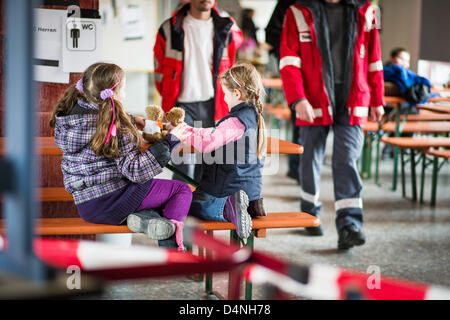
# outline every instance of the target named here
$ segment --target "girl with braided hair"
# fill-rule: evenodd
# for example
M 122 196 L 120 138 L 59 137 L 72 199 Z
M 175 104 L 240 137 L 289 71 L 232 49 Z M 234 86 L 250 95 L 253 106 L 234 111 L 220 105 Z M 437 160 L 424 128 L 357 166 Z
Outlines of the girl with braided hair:
M 252 64 L 242 63 L 234 66 L 220 75 L 220 81 L 230 113 L 210 128 L 193 128 L 184 123 L 169 129 L 170 133 L 204 154 L 203 167 L 203 175 L 198 187 L 194 194 L 189 214 L 208 220 L 232 222 L 235 226 L 238 236 L 243 239 L 249 238 L 252 228 L 252 217 L 265 215 L 261 196 L 262 172 L 267 146 L 267 139 L 262 110 L 261 96 L 264 92 L 261 76 Z

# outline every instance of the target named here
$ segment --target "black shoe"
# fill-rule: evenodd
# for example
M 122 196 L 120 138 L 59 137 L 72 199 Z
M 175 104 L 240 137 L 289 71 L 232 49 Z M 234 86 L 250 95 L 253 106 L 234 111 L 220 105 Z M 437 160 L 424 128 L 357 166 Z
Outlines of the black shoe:
M 316 227 L 306 227 L 305 229 L 309 235 L 314 236 L 322 236 L 323 234 L 323 229 L 321 225 L 320 225 Z
M 263 216 L 266 216 L 267 214 L 265 211 L 263 204 L 263 198 L 258 198 L 260 199 L 250 201 L 247 210 L 251 217 L 252 218 Z
M 363 233 L 356 226 L 352 224 L 352 225 L 345 226 L 339 233 L 338 245 L 338 249 L 341 250 L 347 250 L 353 247 L 354 246 L 359 246 L 364 244 L 365 242 L 365 237 Z

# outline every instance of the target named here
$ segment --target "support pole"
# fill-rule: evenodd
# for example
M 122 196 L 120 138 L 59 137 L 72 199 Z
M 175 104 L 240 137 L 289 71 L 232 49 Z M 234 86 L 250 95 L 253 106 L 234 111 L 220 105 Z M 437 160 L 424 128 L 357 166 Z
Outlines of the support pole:
M 38 207 L 35 202 L 36 170 L 39 166 L 35 152 L 35 88 L 33 77 L 32 55 L 34 51 L 33 38 L 33 28 L 34 24 L 33 7 L 38 6 L 38 2 L 33 0 L 28 1 L 6 0 L 4 17 L 6 34 L 5 70 L 6 102 L 5 100 L 6 112 L 5 122 L 6 128 L 6 147 L 5 160 L 9 162 L 11 168 L 10 175 L 12 184 L 4 193 L 4 212 L 6 219 L 8 246 L 6 253 L 0 253 L 0 270 L 40 282 L 49 278 L 48 270 L 34 254 L 33 245 L 34 220 L 37 215 Z

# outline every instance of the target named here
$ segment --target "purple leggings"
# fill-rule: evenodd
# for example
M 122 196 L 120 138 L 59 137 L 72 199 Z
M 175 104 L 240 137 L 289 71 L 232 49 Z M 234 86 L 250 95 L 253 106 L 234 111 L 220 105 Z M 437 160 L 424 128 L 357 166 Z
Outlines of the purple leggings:
M 189 211 L 192 199 L 192 192 L 189 186 L 183 182 L 174 180 L 154 179 L 153 180 L 148 192 L 137 211 L 141 211 L 147 209 L 153 209 L 164 208 L 163 212 L 163 216 L 168 219 L 173 219 L 182 222 L 184 222 Z

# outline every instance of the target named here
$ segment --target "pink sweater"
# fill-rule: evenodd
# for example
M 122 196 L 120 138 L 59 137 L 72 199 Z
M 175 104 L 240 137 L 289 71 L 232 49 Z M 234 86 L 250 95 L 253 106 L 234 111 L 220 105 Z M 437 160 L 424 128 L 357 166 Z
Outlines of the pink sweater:
M 237 117 L 231 117 L 221 122 L 217 127 L 205 128 L 194 128 L 186 125 L 186 129 L 183 133 L 183 137 L 185 137 L 185 143 L 191 145 L 197 150 L 203 153 L 208 153 L 221 147 L 231 142 L 236 141 L 242 137 L 245 132 L 245 127 Z

